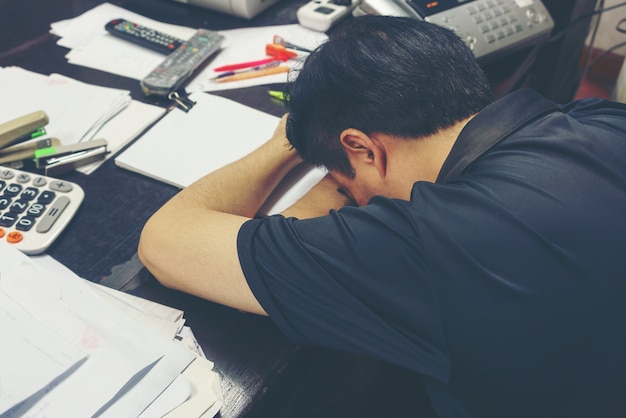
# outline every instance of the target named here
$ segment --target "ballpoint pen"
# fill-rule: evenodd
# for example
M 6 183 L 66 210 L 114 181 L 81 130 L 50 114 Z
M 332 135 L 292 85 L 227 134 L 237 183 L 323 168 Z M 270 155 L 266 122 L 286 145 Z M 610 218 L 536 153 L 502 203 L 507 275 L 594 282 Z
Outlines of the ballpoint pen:
M 246 68 L 239 70 L 235 70 L 223 72 L 210 79 L 214 80 L 225 77 L 243 73 L 256 71 L 267 68 L 275 67 L 280 65 L 281 61 L 277 60 L 265 64 L 250 68 Z
M 237 81 L 254 78 L 275 74 L 284 73 L 290 70 L 290 66 L 280 66 L 276 67 L 265 68 L 255 71 L 246 72 L 225 77 L 214 79 L 213 82 L 219 82 L 217 83 L 226 82 Z
M 226 65 L 214 68 L 214 71 L 219 72 L 224 72 L 234 71 L 242 69 L 252 68 L 257 67 L 271 63 L 276 62 L 285 61 L 289 58 L 281 57 L 273 57 L 260 60 L 252 61 Z

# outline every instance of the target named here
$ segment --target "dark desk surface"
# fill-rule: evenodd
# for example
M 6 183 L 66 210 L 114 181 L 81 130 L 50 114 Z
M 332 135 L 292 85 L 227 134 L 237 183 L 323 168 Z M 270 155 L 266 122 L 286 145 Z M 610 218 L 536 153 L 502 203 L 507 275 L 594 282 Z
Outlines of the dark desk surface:
M 110 160 L 89 176 L 75 172 L 60 176 L 83 186 L 86 196 L 83 205 L 69 226 L 49 250 L 49 254 L 84 278 L 116 287 L 183 310 L 187 319 L 208 358 L 214 361 L 216 370 L 221 374 L 225 400 L 220 417 L 241 417 L 247 413 L 285 367 L 303 355 L 302 350 L 287 341 L 269 319 L 246 314 L 183 294 L 163 288 L 140 266 L 135 257 L 138 238 L 143 224 L 154 211 L 177 192 L 175 188 L 119 168 Z M 69 51 L 56 45 L 57 38 L 49 33 L 50 23 L 76 16 L 103 2 L 98 0 L 0 0 L 0 25 L 3 35 L 0 39 L 0 66 L 17 66 L 44 74 L 60 73 L 85 82 L 130 90 L 134 98 L 149 103 L 165 106 L 165 102 L 145 97 L 140 90 L 138 81 L 67 63 L 64 55 Z M 297 7 L 305 2 L 283 0 L 251 21 L 209 11 L 166 0 L 114 0 L 113 3 L 156 20 L 181 25 L 219 30 L 239 27 L 297 23 L 295 15 Z M 221 92 L 220 94 L 278 116 L 283 112 L 282 105 L 269 100 L 266 86 Z

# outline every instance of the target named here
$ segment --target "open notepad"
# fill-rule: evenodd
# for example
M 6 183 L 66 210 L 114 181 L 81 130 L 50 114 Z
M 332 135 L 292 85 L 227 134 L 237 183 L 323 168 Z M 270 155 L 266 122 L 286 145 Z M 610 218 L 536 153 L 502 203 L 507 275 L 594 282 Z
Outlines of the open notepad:
M 116 164 L 123 168 L 137 172 L 180 188 L 184 188 L 203 176 L 244 156 L 258 147 L 271 137 L 280 119 L 273 116 L 225 98 L 205 93 L 196 93 L 189 97 L 197 103 L 188 113 L 176 108 L 171 111 L 116 159 Z M 296 173 L 284 182 L 261 212 L 270 214 L 280 212 L 298 199 L 322 178 L 326 172 L 319 169 L 312 169 Z

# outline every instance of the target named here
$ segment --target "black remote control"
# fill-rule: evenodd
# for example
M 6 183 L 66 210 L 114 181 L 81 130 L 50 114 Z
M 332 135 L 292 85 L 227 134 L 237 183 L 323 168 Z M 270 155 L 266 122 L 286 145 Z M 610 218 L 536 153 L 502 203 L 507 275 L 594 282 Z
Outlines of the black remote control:
M 112 35 L 139 45 L 164 54 L 169 54 L 179 47 L 185 41 L 141 25 L 122 19 L 115 19 L 105 24 L 105 29 Z

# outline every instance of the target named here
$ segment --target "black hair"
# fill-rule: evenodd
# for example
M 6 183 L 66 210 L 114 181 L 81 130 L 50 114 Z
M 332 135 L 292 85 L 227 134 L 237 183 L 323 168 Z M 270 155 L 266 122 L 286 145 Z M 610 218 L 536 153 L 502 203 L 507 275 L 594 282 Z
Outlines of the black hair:
M 296 78 L 287 85 L 287 138 L 305 161 L 353 177 L 352 169 L 339 140 L 340 133 L 347 128 L 355 128 L 367 133 L 384 133 L 403 138 L 421 138 L 453 125 L 480 111 L 493 100 L 489 83 L 471 51 L 457 35 L 448 29 L 413 18 L 368 15 L 350 19 L 341 25 L 330 35 L 329 40 L 315 50 L 295 74 Z

